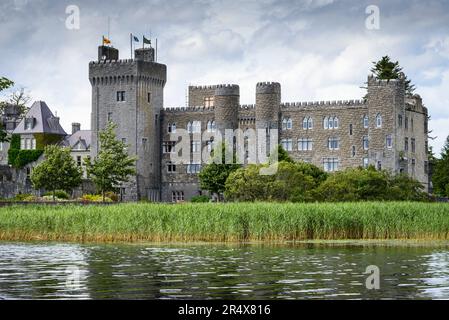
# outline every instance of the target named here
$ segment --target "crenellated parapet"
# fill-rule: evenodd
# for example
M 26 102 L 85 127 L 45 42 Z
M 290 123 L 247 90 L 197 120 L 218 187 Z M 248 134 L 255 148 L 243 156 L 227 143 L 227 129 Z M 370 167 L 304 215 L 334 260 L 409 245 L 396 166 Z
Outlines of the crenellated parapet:
M 165 113 L 178 113 L 197 112 L 214 112 L 215 108 L 214 107 L 196 106 L 194 107 L 178 107 L 164 108 L 163 111 Z
M 215 89 L 214 95 L 217 96 L 238 96 L 240 95 L 239 86 L 234 84 L 224 84 L 222 85 L 217 85 Z
M 326 108 L 333 107 L 364 107 L 368 104 L 367 103 L 366 101 L 362 99 L 363 100 L 345 100 L 323 101 L 317 101 L 301 102 L 283 103 L 281 104 L 281 108 L 285 109 L 286 108 L 294 109 L 295 108 L 300 109 L 298 108 L 315 107 L 322 107 Z
M 280 94 L 281 92 L 281 87 L 280 83 L 276 82 L 258 82 L 256 86 L 256 94 Z

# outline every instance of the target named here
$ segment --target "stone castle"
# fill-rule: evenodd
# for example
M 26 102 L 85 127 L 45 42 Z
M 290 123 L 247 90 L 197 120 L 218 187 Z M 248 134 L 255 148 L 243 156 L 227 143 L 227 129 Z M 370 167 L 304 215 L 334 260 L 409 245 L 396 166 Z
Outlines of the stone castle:
M 229 129 L 252 129 L 269 128 L 278 130 L 279 142 L 295 160 L 310 162 L 330 172 L 352 167 L 373 165 L 379 169 L 388 169 L 395 173 L 407 173 L 421 182 L 425 187 L 429 187 L 427 148 L 427 111 L 418 95 L 407 96 L 405 92 L 404 79 L 381 81 L 368 76 L 368 94 L 365 100 L 289 103 L 281 102 L 281 84 L 264 82 L 256 84 L 255 105 L 240 105 L 238 85 L 189 86 L 188 107 L 164 109 L 163 96 L 167 67 L 155 61 L 154 48 L 136 49 L 134 60 L 119 60 L 119 50 L 108 47 L 100 47 L 98 60 L 89 64 L 89 76 L 92 87 L 92 157 L 96 154 L 98 147 L 98 132 L 110 121 L 117 123 L 117 135 L 130 146 L 130 153 L 138 156 L 137 175 L 132 183 L 122 190 L 129 200 L 144 198 L 156 201 L 183 201 L 201 193 L 198 180 L 198 173 L 204 163 L 195 160 L 195 154 L 206 148 L 209 141 L 201 141 L 202 132 Z M 171 141 L 170 136 L 178 128 L 187 129 L 191 136 L 191 163 L 173 164 L 170 156 L 175 150 L 176 141 Z
M 138 157 L 136 165 L 137 175 L 127 184 L 120 188 L 121 199 L 132 201 L 144 199 L 168 202 L 186 201 L 202 192 L 199 185 L 198 174 L 204 164 L 196 155 L 204 149 L 210 150 L 214 139 L 201 139 L 204 133 L 222 132 L 226 129 L 269 129 L 278 131 L 278 141 L 294 160 L 309 162 L 329 172 L 341 170 L 346 168 L 372 165 L 379 169 L 386 169 L 394 173 L 406 173 L 418 180 L 429 190 L 428 157 L 428 112 L 419 95 L 407 96 L 403 78 L 386 81 L 369 76 L 367 81 L 368 95 L 362 100 L 304 102 L 286 103 L 281 101 L 281 84 L 273 82 L 261 82 L 256 85 L 254 105 L 240 105 L 239 85 L 189 86 L 188 91 L 188 107 L 174 108 L 164 108 L 164 89 L 167 79 L 167 66 L 156 61 L 154 48 L 136 49 L 134 59 L 120 60 L 118 49 L 102 45 L 98 49 L 98 60 L 89 63 L 89 78 L 92 88 L 91 132 L 79 130 L 79 125 L 75 124 L 71 134 L 64 137 L 65 145 L 70 147 L 80 166 L 84 157 L 95 157 L 99 149 L 99 132 L 111 121 L 117 125 L 117 137 L 127 144 L 129 153 Z M 190 136 L 190 161 L 181 164 L 172 162 L 172 155 L 176 150 L 177 141 L 172 138 L 177 129 L 186 129 Z M 83 143 L 81 150 L 76 149 L 81 138 Z

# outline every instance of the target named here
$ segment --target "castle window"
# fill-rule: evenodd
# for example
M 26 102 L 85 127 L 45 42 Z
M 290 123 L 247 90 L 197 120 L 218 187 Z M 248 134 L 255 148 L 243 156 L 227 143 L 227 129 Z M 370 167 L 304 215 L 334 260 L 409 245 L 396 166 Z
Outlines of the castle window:
M 302 139 L 298 139 L 298 150 L 301 151 L 311 151 L 313 148 L 313 143 L 312 139 L 308 138 L 300 138 Z
M 204 100 L 204 106 L 207 107 L 213 107 L 214 105 L 214 97 L 205 97 Z
M 367 115 L 365 115 L 363 119 L 363 125 L 365 129 L 369 127 L 369 119 Z
M 190 174 L 196 174 L 200 172 L 201 170 L 201 165 L 199 164 L 194 163 L 191 163 L 187 164 L 187 173 Z
M 171 162 L 167 162 L 167 171 L 168 173 L 172 173 L 176 172 L 176 165 Z
M 283 139 L 281 142 L 283 149 L 287 151 L 292 151 L 292 139 Z
M 107 118 L 107 122 L 112 122 L 113 120 L 112 119 L 113 113 L 112 112 L 108 112 Z
M 216 125 L 215 121 L 208 121 L 207 124 L 207 131 L 210 132 L 215 132 L 216 130 Z
M 334 117 L 333 120 L 333 127 L 334 129 L 338 129 L 339 127 L 339 121 L 338 117 Z
M 148 146 L 148 139 L 146 138 L 142 138 L 142 146 L 144 151 L 146 151 Z
M 379 114 L 377 114 L 376 119 L 376 126 L 377 128 L 381 128 L 382 126 L 382 116 Z
M 122 102 L 126 101 L 125 98 L 125 91 L 117 91 L 117 93 L 116 97 L 118 102 Z
M 390 134 L 386 136 L 386 144 L 387 148 L 391 149 L 393 144 L 392 141 L 392 135 Z
M 34 126 L 35 122 L 35 118 L 31 117 L 27 118 L 25 118 L 25 130 L 32 130 Z
M 364 150 L 368 150 L 369 148 L 369 140 L 368 136 L 363 136 L 363 148 Z
M 330 137 L 328 140 L 328 146 L 329 150 L 338 150 L 339 148 L 339 138 L 337 137 Z
M 164 141 L 163 144 L 163 153 L 173 153 L 175 152 L 175 148 L 176 142 L 174 141 Z
M 333 129 L 334 127 L 334 119 L 331 117 L 329 117 L 328 120 L 328 129 Z
M 168 133 L 175 133 L 176 131 L 176 123 L 171 123 L 173 124 L 169 124 L 168 127 Z
M 399 114 L 398 117 L 398 126 L 401 127 L 402 127 L 402 124 L 403 120 L 402 115 Z
M 32 171 L 30 167 L 27 167 L 26 170 L 26 178 L 29 179 L 30 179 L 31 174 L 31 170 Z
M 323 122 L 323 128 L 325 129 L 329 129 L 329 119 L 328 117 L 324 117 Z
M 282 125 L 282 129 L 285 130 L 291 130 L 292 128 L 292 120 L 289 116 L 288 118 L 283 118 Z
M 356 155 L 356 147 L 354 146 L 352 146 L 352 157 L 355 157 Z
M 414 128 L 414 119 L 412 118 L 410 119 L 411 123 L 411 129 L 413 132 Z
M 353 126 L 351 123 L 349 126 L 349 135 L 351 135 L 352 137 L 353 133 Z
M 192 121 L 194 122 L 189 122 L 187 126 L 187 131 L 190 133 L 201 133 L 201 122 L 199 121 Z
M 80 167 L 82 164 L 82 157 L 81 156 L 77 156 L 76 159 L 77 165 Z
M 405 129 L 408 129 L 408 118 L 409 117 L 405 116 L 405 120 L 404 125 L 405 123 Z
M 199 153 L 201 149 L 201 141 L 192 141 L 191 144 L 191 153 Z
M 429 163 L 428 161 L 424 161 L 424 173 L 427 174 L 429 173 Z
M 303 118 L 303 129 L 305 130 L 309 129 L 313 129 L 313 121 L 311 117 L 307 117 Z
M 377 163 L 377 170 L 380 170 L 378 171 L 382 170 L 382 163 L 383 162 L 379 161 Z
M 184 192 L 182 191 L 172 191 L 172 201 L 173 203 L 182 202 L 184 201 Z
M 413 153 L 416 151 L 416 141 L 413 137 L 411 140 L 411 149 Z
M 323 163 L 324 171 L 329 172 L 333 172 L 338 171 L 339 166 L 339 162 L 338 158 L 325 158 L 324 160 L 323 158 Z
M 25 139 L 23 138 L 21 138 L 21 142 L 20 149 L 25 150 Z
M 369 158 L 365 157 L 364 159 L 363 157 L 363 168 L 366 168 L 364 169 L 368 168 L 369 164 Z
M 407 137 L 406 137 L 404 141 L 404 147 L 405 151 L 408 151 L 409 149 L 409 141 Z
M 147 102 L 150 103 L 151 103 L 151 94 L 152 93 L 148 92 L 147 97 Z

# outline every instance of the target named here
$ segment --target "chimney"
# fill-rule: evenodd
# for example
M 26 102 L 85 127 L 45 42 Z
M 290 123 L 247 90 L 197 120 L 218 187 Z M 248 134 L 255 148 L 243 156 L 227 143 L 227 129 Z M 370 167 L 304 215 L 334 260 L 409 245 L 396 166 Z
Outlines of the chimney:
M 74 134 L 79 131 L 81 130 L 81 124 L 79 123 L 72 123 L 72 134 Z

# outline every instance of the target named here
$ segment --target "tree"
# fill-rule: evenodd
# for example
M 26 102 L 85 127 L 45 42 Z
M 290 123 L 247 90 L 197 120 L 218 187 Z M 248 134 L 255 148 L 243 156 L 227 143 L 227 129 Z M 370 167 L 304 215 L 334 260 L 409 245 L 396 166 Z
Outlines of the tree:
M 0 92 L 14 85 L 14 83 L 8 79 L 3 77 L 0 77 Z M 3 126 L 4 125 L 0 123 L 0 143 L 5 142 L 9 142 L 9 138 L 7 133 Z
M 446 140 L 445 144 L 442 150 L 440 159 L 436 160 L 434 164 L 432 175 L 432 179 L 434 191 L 434 193 L 440 196 L 449 196 L 449 139 L 449 135 Z
M 402 69 L 400 66 L 398 61 L 392 62 L 389 56 L 384 56 L 378 61 L 373 63 L 374 67 L 370 70 L 376 77 L 378 79 L 386 80 L 399 79 Z M 411 84 L 411 80 L 409 80 L 406 75 L 404 80 L 405 84 L 405 90 L 407 94 L 411 95 L 416 90 L 415 86 Z
M 282 146 L 283 145 L 278 145 L 277 152 L 278 153 L 277 155 L 278 157 L 277 162 L 283 162 L 281 161 L 293 163 L 294 162 L 293 160 L 288 153 Z M 272 162 L 273 158 L 272 160 L 270 156 L 270 162 Z
M 27 104 L 31 101 L 31 97 L 28 92 L 26 92 L 24 88 L 20 89 L 15 91 L 11 94 L 8 102 L 12 105 L 16 106 L 18 107 L 20 111 L 19 116 L 21 116 L 25 115 L 28 110 Z
M 219 199 L 221 193 L 225 192 L 225 187 L 226 181 L 231 173 L 235 171 L 241 167 L 241 165 L 237 164 L 235 152 L 226 147 L 225 143 L 221 144 L 220 149 L 213 150 L 212 153 L 211 162 L 204 167 L 199 173 L 200 185 L 203 190 L 207 190 L 213 194 L 217 194 Z M 226 158 L 232 159 L 232 163 L 226 163 Z
M 53 197 L 53 201 L 55 201 L 55 194 L 56 190 L 63 190 L 69 192 L 80 185 L 82 181 L 82 171 L 71 156 L 69 148 L 61 148 L 55 145 L 48 145 L 44 152 L 45 160 L 34 168 L 31 174 L 31 180 L 35 189 L 43 188 L 52 192 Z
M 85 163 L 86 165 L 88 177 L 91 179 L 101 193 L 104 201 L 105 201 L 105 193 L 109 191 L 116 191 L 118 186 L 129 181 L 129 177 L 136 174 L 135 163 L 138 158 L 129 156 L 127 150 L 127 145 L 123 142 L 117 140 L 115 131 L 116 125 L 111 122 L 107 126 L 99 135 L 100 149 L 96 158 L 92 161 L 88 159 Z
M 313 200 L 313 191 L 321 182 L 326 175 L 323 171 L 321 175 L 317 173 L 322 170 L 313 165 L 301 162 L 290 162 L 280 161 L 278 167 L 277 172 L 273 175 L 261 175 L 260 170 L 269 164 L 252 165 L 239 169 L 231 174 L 226 181 L 226 189 L 225 194 L 228 199 L 236 201 L 280 201 L 303 202 Z

